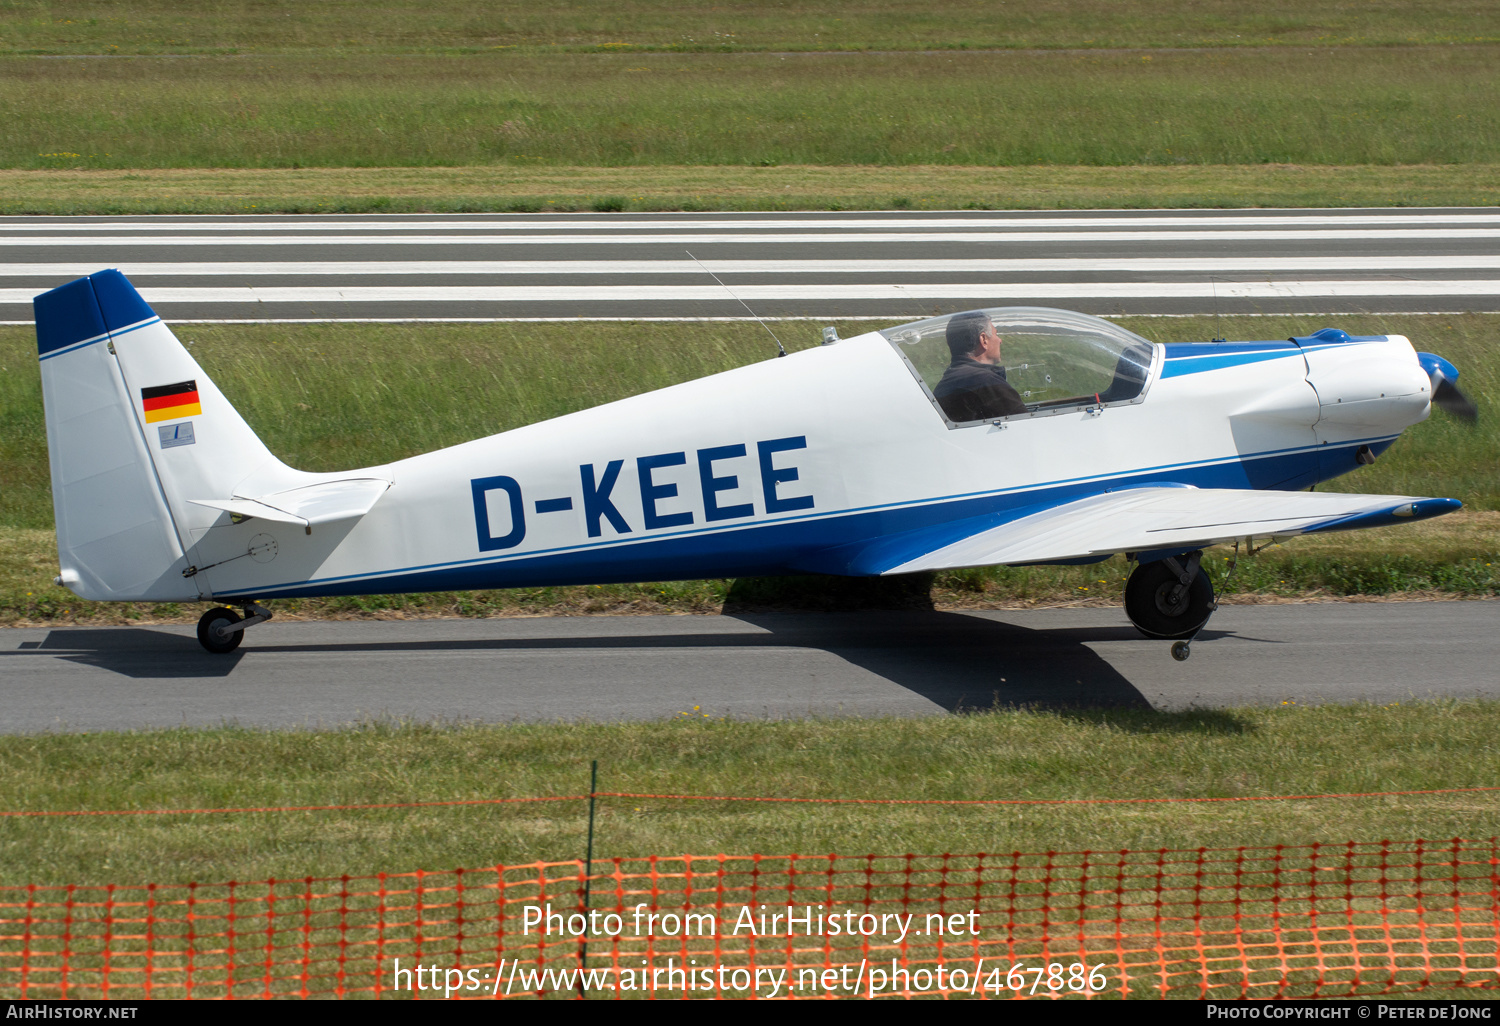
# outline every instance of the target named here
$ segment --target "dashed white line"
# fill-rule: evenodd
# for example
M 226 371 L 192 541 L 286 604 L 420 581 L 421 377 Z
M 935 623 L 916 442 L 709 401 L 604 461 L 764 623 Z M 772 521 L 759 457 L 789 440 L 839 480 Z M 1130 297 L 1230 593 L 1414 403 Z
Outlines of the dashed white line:
M 734 294 L 747 301 L 782 300 L 948 299 L 1205 298 L 1328 298 L 1382 296 L 1500 296 L 1500 279 L 1463 279 L 1459 280 L 1378 280 L 1226 282 L 1098 282 L 1094 283 L 1000 282 L 911 284 L 892 283 L 736 285 Z M 544 286 L 320 287 L 314 286 L 210 288 L 144 287 L 139 290 L 149 304 L 212 303 L 465 303 L 607 302 L 620 303 L 676 301 L 713 302 L 729 298 L 721 286 L 601 285 L 597 286 Z M 0 288 L 0 305 L 30 303 L 38 290 L 34 288 Z
M 562 238 L 555 234 L 413 235 L 181 235 L 165 236 L 117 235 L 98 237 L 52 235 L 43 237 L 0 236 L 0 246 L 35 248 L 127 246 L 135 247 L 318 246 L 551 245 L 614 246 L 618 245 L 797 244 L 838 243 L 861 245 L 875 243 L 1020 243 L 1254 241 L 1355 241 L 1388 242 L 1427 239 L 1500 239 L 1500 228 L 1362 229 L 1305 230 L 1275 229 L 1260 231 L 1229 230 L 1146 231 L 985 231 L 963 232 L 905 231 L 868 231 L 856 233 L 689 232 L 660 232 L 652 234 L 598 233 Z
M 834 229 L 857 230 L 920 226 L 950 228 L 1084 228 L 1108 226 L 1173 227 L 1369 226 L 1395 224 L 1453 225 L 1458 224 L 1500 224 L 1500 213 L 1410 213 L 1394 212 L 1387 214 L 1262 214 L 1166 216 L 1152 215 L 1133 216 L 1107 215 L 1024 217 L 1006 216 L 975 216 L 728 219 L 566 219 L 386 220 L 336 220 L 310 216 L 299 219 L 188 221 L 181 220 L 41 221 L 0 220 L 0 231 L 36 231 L 108 232 L 127 226 L 134 231 L 326 231 L 395 232 L 421 230 L 480 231 L 501 229 L 564 232 L 608 230 L 701 230 Z
M 1308 256 L 1183 258 L 1129 257 L 953 259 L 860 259 L 704 260 L 702 265 L 720 274 L 1069 273 L 1125 272 L 1148 273 L 1318 272 L 1500 269 L 1500 254 L 1452 255 Z M 700 265 L 689 260 L 517 260 L 431 261 L 366 261 L 118 262 L 113 265 L 131 278 L 156 276 L 191 277 L 247 276 L 500 275 L 701 274 Z M 58 263 L 0 263 L 0 277 L 80 277 L 101 269 L 98 261 Z

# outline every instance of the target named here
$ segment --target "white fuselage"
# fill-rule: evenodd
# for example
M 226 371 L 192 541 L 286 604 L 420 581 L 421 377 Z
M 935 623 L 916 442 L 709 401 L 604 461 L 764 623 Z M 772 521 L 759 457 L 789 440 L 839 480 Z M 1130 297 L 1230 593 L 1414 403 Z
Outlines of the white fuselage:
M 205 568 L 168 598 L 249 597 L 428 590 L 799 572 L 861 572 L 860 548 L 892 534 L 995 511 L 1053 502 L 1130 483 L 1171 482 L 1217 487 L 1298 489 L 1353 468 L 1358 446 L 1384 447 L 1404 428 L 1428 415 L 1428 383 L 1407 340 L 1398 336 L 1328 345 L 1283 346 L 1241 361 L 1213 345 L 1158 347 L 1141 401 L 960 427 L 947 424 L 885 337 L 872 333 L 353 474 L 390 481 L 390 489 L 361 517 L 310 529 L 198 508 L 184 524 L 187 562 Z M 250 496 L 285 483 L 270 466 L 263 481 L 241 480 L 235 492 Z M 260 540 L 257 557 L 239 559 Z

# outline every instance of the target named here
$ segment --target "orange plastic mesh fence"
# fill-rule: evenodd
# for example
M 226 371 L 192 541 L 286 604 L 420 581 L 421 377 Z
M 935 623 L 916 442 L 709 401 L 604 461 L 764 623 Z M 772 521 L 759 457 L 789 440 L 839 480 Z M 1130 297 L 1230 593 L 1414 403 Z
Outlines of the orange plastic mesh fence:
M 583 866 L 575 862 L 357 877 L 177 885 L 0 888 L 0 998 L 88 998 L 344 996 L 447 997 L 589 996 L 594 998 L 956 996 L 991 998 L 1166 996 L 1203 997 L 1331 997 L 1457 987 L 1495 988 L 1500 937 L 1500 859 L 1494 839 L 1363 843 L 1266 848 L 949 855 L 687 856 L 597 860 L 585 908 Z

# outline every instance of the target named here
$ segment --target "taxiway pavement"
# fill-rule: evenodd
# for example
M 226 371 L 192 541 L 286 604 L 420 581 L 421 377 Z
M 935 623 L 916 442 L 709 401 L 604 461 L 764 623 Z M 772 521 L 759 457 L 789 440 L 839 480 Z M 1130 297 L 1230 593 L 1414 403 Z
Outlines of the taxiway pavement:
M 376 720 L 451 722 L 621 721 L 680 717 L 929 716 L 1002 706 L 1070 707 L 1127 706 L 1173 709 L 1340 702 L 1392 703 L 1448 698 L 1500 698 L 1500 601 L 1227 606 L 1217 612 L 1185 663 L 1173 662 L 1167 643 L 1141 640 L 1118 608 L 1093 608 L 1009 612 L 797 614 L 271 623 L 253 628 L 241 649 L 225 657 L 203 653 L 190 627 L 16 628 L 0 630 L 0 732 L 89 731 L 234 724 L 270 728 L 325 728 Z

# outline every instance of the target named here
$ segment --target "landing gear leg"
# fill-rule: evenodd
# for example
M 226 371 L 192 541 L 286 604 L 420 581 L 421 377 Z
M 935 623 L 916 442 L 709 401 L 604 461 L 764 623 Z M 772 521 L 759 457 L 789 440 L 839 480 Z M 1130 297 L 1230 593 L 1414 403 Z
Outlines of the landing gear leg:
M 1184 662 L 1190 655 L 1190 641 L 1203 627 L 1216 607 L 1212 584 L 1201 570 L 1202 551 L 1195 551 L 1184 557 L 1172 557 L 1139 565 L 1129 579 L 1125 592 L 1126 612 L 1139 632 L 1146 637 L 1175 640 L 1172 651 L 1173 658 Z
M 226 654 L 237 648 L 243 639 L 243 632 L 248 628 L 272 618 L 272 612 L 252 601 L 242 607 L 245 614 L 243 618 L 228 608 L 216 607 L 207 611 L 200 619 L 197 626 L 197 636 L 200 643 L 207 651 L 217 654 Z

